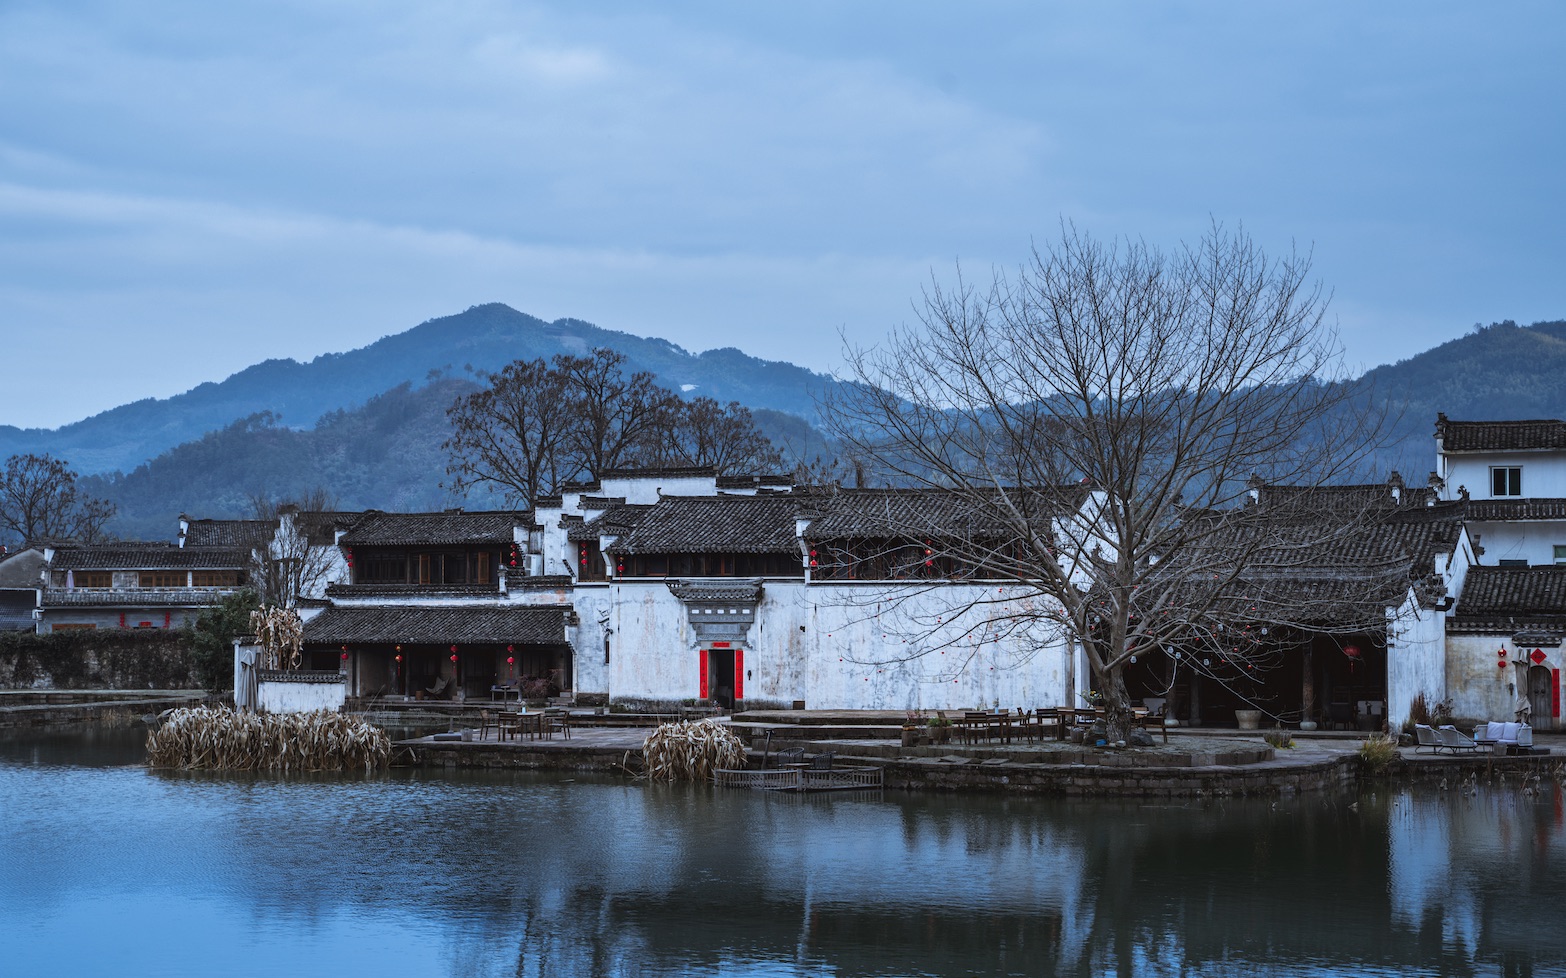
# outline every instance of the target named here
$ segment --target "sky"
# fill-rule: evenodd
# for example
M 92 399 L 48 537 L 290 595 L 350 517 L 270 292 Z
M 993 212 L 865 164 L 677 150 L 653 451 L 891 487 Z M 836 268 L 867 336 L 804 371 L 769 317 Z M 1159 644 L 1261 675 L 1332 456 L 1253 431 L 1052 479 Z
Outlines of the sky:
M 546 319 L 570 317 L 700 350 L 726 346 L 827 371 L 840 366 L 844 341 L 869 345 L 910 319 L 926 285 L 1015 265 L 1069 221 L 1099 239 L 1126 235 L 1165 249 L 1200 237 L 1214 220 L 1243 229 L 1272 255 L 1309 252 L 1352 367 L 1396 361 L 1496 320 L 1566 319 L 1562 193 L 1566 79 L 1558 68 L 1566 4 L 1421 2 L 1284 4 L 963 2 L 595 3 L 279 0 L 93 2 L 0 0 L 0 334 L 5 338 L 0 424 L 54 427 L 135 399 L 169 396 L 264 359 L 344 351 L 492 300 Z

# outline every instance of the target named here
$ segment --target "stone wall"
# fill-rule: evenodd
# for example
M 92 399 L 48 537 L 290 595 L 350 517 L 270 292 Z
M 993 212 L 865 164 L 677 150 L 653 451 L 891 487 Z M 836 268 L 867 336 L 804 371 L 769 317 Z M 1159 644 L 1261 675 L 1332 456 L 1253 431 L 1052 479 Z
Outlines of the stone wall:
M 199 689 L 202 685 L 197 677 L 196 662 L 184 633 L 177 630 L 77 630 L 43 635 L 27 633 L 0 633 L 0 688 L 123 689 Z

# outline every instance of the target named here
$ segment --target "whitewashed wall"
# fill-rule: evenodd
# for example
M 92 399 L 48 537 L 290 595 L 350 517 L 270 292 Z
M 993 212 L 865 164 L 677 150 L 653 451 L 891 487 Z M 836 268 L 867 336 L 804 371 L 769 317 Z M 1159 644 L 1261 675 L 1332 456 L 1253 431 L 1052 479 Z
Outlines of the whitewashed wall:
M 1411 593 L 1403 606 L 1388 614 L 1387 695 L 1387 717 L 1391 730 L 1396 731 L 1408 717 L 1412 700 L 1422 692 L 1431 704 L 1445 698 L 1447 691 L 1445 613 L 1434 609 L 1420 608 Z
M 257 685 L 257 708 L 263 712 L 280 713 L 313 712 L 319 710 L 339 712 L 346 702 L 346 684 L 340 681 L 329 682 L 268 681 L 263 678 Z
M 1466 487 L 1471 499 L 1512 498 L 1541 498 L 1566 497 L 1566 453 L 1517 451 L 1450 455 L 1440 456 L 1438 464 L 1446 484 L 1444 498 L 1457 499 L 1459 487 Z M 1490 469 L 1494 466 L 1520 466 L 1522 470 L 1522 497 L 1492 497 Z
M 1484 551 L 1483 564 L 1494 566 L 1503 560 L 1524 560 L 1533 565 L 1547 565 L 1555 562 L 1554 549 L 1555 545 L 1566 545 L 1566 521 L 1519 521 L 1515 522 L 1476 522 L 1469 524 L 1470 532 L 1479 535 Z
M 1527 694 L 1527 666 L 1517 664 L 1536 649 L 1545 655 L 1540 665 L 1551 670 L 1566 669 L 1566 658 L 1559 647 L 1518 646 L 1510 636 L 1453 634 L 1446 638 L 1448 687 L 1456 716 L 1502 721 L 1513 720 L 1519 703 Z M 1557 718 L 1547 714 L 1533 716 L 1532 724 L 1536 730 L 1554 729 L 1560 725 Z
M 1075 703 L 1071 656 L 1057 629 L 1012 629 L 997 640 L 982 610 L 961 613 L 959 608 L 980 598 L 1005 600 L 1015 589 L 973 585 L 940 586 L 912 591 L 870 585 L 814 584 L 784 579 L 766 580 L 750 633 L 732 644 L 744 651 L 744 698 L 788 703 L 803 699 L 811 709 L 951 709 L 989 705 L 1036 707 Z M 610 589 L 612 653 L 607 685 L 613 699 L 681 700 L 698 696 L 700 687 L 700 646 L 687 620 L 685 605 L 673 596 L 662 581 L 615 583 Z M 1002 606 L 1014 614 L 1023 610 L 1032 599 L 1017 597 Z

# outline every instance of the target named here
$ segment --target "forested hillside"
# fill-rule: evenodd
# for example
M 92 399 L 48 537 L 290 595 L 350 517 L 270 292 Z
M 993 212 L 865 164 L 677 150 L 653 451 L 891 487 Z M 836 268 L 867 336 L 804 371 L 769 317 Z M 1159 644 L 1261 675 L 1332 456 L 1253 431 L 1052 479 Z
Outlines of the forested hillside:
M 403 383 L 419 387 L 440 376 L 471 378 L 475 372 L 493 371 L 516 359 L 549 358 L 561 353 L 581 354 L 605 345 L 627 355 L 630 370 L 648 370 L 673 390 L 805 416 L 813 412 L 812 393 L 831 380 L 793 364 L 760 360 L 731 347 L 693 355 L 666 340 L 633 336 L 569 318 L 548 323 L 500 304 L 486 304 L 427 322 L 354 351 L 322 355 L 307 363 L 273 359 L 248 368 L 220 382 L 203 384 L 175 397 L 137 401 L 52 431 L 0 425 L 0 459 L 19 452 L 45 452 L 68 460 L 82 474 L 128 471 L 161 453 L 260 412 L 269 412 L 276 423 L 295 429 L 311 428 L 329 412 L 355 408 Z
M 661 340 L 633 338 L 567 319 L 550 325 L 501 306 L 484 306 L 422 326 L 357 352 L 289 366 L 261 365 L 227 380 L 223 404 L 254 403 L 254 409 L 216 431 L 206 432 L 125 471 L 86 479 L 85 489 L 117 503 L 121 513 L 108 529 L 125 537 L 169 539 L 179 512 L 215 517 L 244 515 L 252 495 L 290 496 L 318 486 L 332 491 L 344 508 L 421 509 L 487 505 L 487 498 L 456 499 L 440 488 L 447 459 L 440 446 L 448 434 L 446 408 L 475 385 L 465 367 L 498 368 L 500 357 L 543 355 L 551 350 L 579 352 L 610 342 L 670 387 L 696 385 L 691 393 L 738 400 L 754 409 L 756 422 L 792 462 L 832 457 L 830 447 L 803 415 L 813 413 L 812 389 L 827 380 L 796 366 L 758 361 L 732 349 L 692 356 Z M 1388 444 L 1369 472 L 1345 475 L 1379 479 L 1394 468 L 1416 484 L 1434 467 L 1433 425 L 1438 411 L 1460 420 L 1566 416 L 1566 321 L 1520 326 L 1510 322 L 1493 324 L 1398 363 L 1376 368 L 1365 377 L 1396 418 Z M 325 409 L 314 428 L 292 427 L 288 411 L 309 411 L 347 394 L 315 395 L 304 389 L 317 383 L 278 386 L 289 394 L 267 399 L 260 379 L 275 376 L 418 375 L 370 392 L 361 382 L 363 405 Z M 187 396 L 195 400 L 219 397 L 205 385 Z M 52 442 L 40 446 L 77 462 L 77 457 Z M 120 420 L 128 424 L 141 408 L 129 404 Z M 354 371 L 341 364 L 354 357 Z

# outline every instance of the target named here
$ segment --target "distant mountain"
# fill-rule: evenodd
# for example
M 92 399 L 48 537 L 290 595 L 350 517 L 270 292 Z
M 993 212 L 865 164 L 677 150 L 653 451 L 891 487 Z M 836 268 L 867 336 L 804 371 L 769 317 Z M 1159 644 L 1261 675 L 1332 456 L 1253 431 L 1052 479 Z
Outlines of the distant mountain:
M 460 377 L 497 369 L 513 360 L 585 352 L 604 345 L 625 353 L 633 370 L 650 370 L 669 388 L 805 417 L 814 417 L 813 392 L 832 382 L 828 377 L 788 363 L 759 360 L 731 347 L 692 354 L 667 341 L 608 330 L 571 318 L 548 323 L 500 304 L 487 304 L 428 322 L 351 352 L 322 355 L 307 363 L 268 359 L 219 382 L 205 383 L 175 397 L 136 401 L 55 430 L 0 426 L 0 458 L 26 451 L 47 452 L 66 459 L 81 473 L 128 471 L 164 452 L 261 412 L 271 412 L 277 422 L 292 429 L 310 429 L 328 412 L 355 408 L 404 383 L 418 389 L 439 376 Z
M 445 411 L 457 397 L 477 388 L 467 378 L 443 378 L 420 387 L 404 382 L 357 408 L 326 413 L 313 430 L 294 430 L 278 425 L 268 413 L 258 413 L 168 451 L 127 473 L 88 476 L 83 481 L 83 491 L 114 501 L 119 511 L 108 532 L 129 539 L 171 539 L 180 513 L 213 518 L 248 516 L 253 497 L 296 498 L 317 487 L 328 489 L 346 510 L 426 511 L 458 506 L 474 509 L 500 505 L 500 501 L 479 495 L 460 500 L 441 488 L 447 458 L 441 447 L 450 432 Z M 762 408 L 753 413 L 758 427 L 791 458 L 811 459 L 827 450 L 824 438 L 801 417 Z
M 115 501 L 122 514 L 108 529 L 128 538 L 167 539 L 180 512 L 212 517 L 244 515 L 252 493 L 284 497 L 321 485 L 336 493 L 343 508 L 422 509 L 486 505 L 486 499 L 453 500 L 440 487 L 445 465 L 446 407 L 475 384 L 468 372 L 494 369 L 516 357 L 548 356 L 609 345 L 627 354 L 636 368 L 652 370 L 669 386 L 749 405 L 761 429 L 793 460 L 833 455 L 825 439 L 804 417 L 815 417 L 811 394 L 832 380 L 790 364 L 760 361 L 731 348 L 694 356 L 663 340 L 633 337 L 569 319 L 548 323 L 492 304 L 428 323 L 355 352 L 321 357 L 307 365 L 274 360 L 167 401 L 129 404 L 53 434 L 81 436 L 76 442 L 44 442 L 42 448 L 78 461 L 68 448 L 145 419 L 166 440 L 179 430 L 200 429 L 183 443 L 160 450 L 156 458 L 88 479 L 86 489 Z M 1345 473 L 1345 478 L 1382 478 L 1394 468 L 1416 485 L 1434 465 L 1433 427 L 1438 411 L 1463 420 L 1566 416 L 1566 321 L 1542 322 L 1524 328 L 1508 321 L 1489 326 L 1366 375 L 1379 399 L 1397 415 L 1387 449 L 1374 458 L 1370 473 Z M 245 407 L 251 408 L 208 431 L 200 425 Z M 375 390 L 376 377 L 402 378 Z M 289 427 L 309 415 L 313 428 Z
M 1468 334 L 1393 364 L 1374 368 L 1365 375 L 1379 401 L 1386 403 L 1401 415 L 1393 429 L 1394 446 L 1381 454 L 1382 470 L 1397 469 L 1412 483 L 1420 481 L 1435 465 L 1434 427 L 1438 411 L 1455 420 L 1492 420 L 1566 417 L 1566 321 L 1539 322 L 1525 327 L 1506 321 L 1476 328 Z

